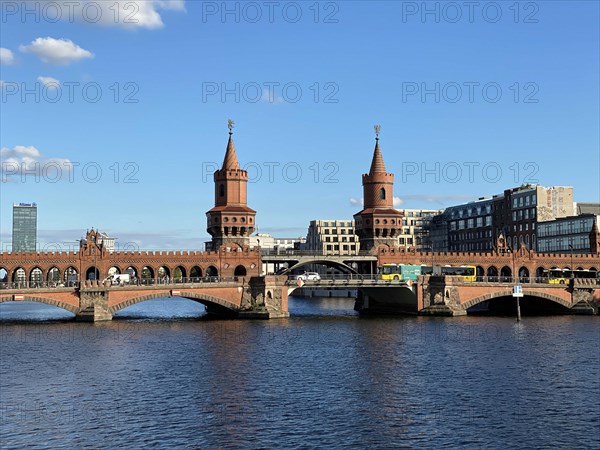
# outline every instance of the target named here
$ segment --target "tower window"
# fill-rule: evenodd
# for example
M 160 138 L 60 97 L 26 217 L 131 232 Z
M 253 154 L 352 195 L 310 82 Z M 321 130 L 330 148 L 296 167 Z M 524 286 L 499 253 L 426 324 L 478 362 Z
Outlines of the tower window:
M 219 187 L 219 196 L 222 197 L 225 195 L 225 188 L 223 184 L 220 184 Z
M 381 200 L 385 200 L 386 198 L 386 193 L 384 188 L 381 188 L 380 191 L 380 198 Z

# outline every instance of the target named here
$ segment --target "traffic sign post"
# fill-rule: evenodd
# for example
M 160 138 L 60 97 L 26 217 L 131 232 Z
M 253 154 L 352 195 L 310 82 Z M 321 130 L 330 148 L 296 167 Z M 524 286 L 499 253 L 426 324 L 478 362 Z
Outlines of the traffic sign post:
M 520 302 L 520 298 L 523 297 L 522 286 L 518 285 L 514 285 L 516 286 L 513 286 L 513 291 L 512 295 L 515 299 L 516 297 L 517 307 L 517 321 L 521 321 Z

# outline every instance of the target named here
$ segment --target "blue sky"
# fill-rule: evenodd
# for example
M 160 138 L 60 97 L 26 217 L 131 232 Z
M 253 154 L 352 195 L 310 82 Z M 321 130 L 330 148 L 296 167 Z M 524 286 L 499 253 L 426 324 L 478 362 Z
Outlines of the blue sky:
M 73 242 L 92 226 L 142 248 L 201 248 L 207 237 L 205 212 L 213 206 L 212 170 L 222 161 L 227 141 L 227 118 L 235 120 L 234 138 L 241 165 L 249 170 L 249 205 L 257 210 L 258 230 L 280 236 L 304 236 L 311 218 L 345 219 L 361 209 L 361 174 L 368 171 L 374 144 L 373 124 L 381 124 L 381 145 L 387 169 L 395 174 L 395 194 L 397 207 L 437 209 L 497 193 L 525 182 L 574 186 L 576 201 L 600 201 L 599 116 L 599 3 L 594 1 L 480 2 L 471 9 L 462 2 L 226 2 L 209 2 L 174 0 L 152 1 L 85 1 L 69 7 L 62 2 L 2 2 L 0 46 L 2 182 L 0 186 L 0 238 L 4 250 L 10 241 L 13 202 L 37 202 L 40 244 Z

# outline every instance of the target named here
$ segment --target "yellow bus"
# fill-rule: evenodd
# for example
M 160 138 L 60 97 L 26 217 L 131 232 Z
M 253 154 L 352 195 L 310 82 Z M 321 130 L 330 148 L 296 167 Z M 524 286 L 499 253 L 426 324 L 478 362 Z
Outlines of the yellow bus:
M 420 275 L 432 274 L 432 266 L 418 266 L 387 263 L 380 266 L 378 271 L 380 280 L 416 280 L 417 276 Z M 476 270 L 475 266 L 441 266 L 441 275 L 450 276 L 462 277 L 463 281 L 468 282 L 476 282 Z
M 451 276 L 462 277 L 463 281 L 468 282 L 476 282 L 476 266 L 441 266 L 441 275 L 446 276 Z M 432 266 L 422 266 L 422 274 L 433 274 Z
M 387 263 L 380 266 L 378 271 L 379 279 L 384 280 L 400 280 L 401 278 L 400 265 L 391 263 Z
M 566 269 L 552 268 L 553 269 L 543 271 L 543 276 L 542 281 L 546 283 L 553 284 L 569 284 L 572 277 L 573 278 L 588 278 L 593 279 L 597 277 L 597 271 L 591 270 L 579 270 L 571 271 L 570 269 Z

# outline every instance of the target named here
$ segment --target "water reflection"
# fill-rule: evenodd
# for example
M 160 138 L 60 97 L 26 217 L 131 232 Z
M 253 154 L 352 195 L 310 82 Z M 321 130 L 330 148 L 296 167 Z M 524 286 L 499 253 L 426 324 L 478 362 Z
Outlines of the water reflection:
M 425 317 L 360 317 L 354 313 L 352 299 L 290 299 L 291 318 L 271 321 L 187 320 L 203 308 L 194 302 L 183 300 L 173 315 L 174 300 L 140 302 L 138 312 L 125 319 L 102 323 L 3 323 L 0 328 L 0 393 L 2 446 L 8 448 L 168 447 L 175 448 L 241 447 L 245 448 L 348 447 L 486 448 L 599 447 L 597 425 L 600 421 L 597 401 L 600 391 L 599 317 L 530 317 L 517 324 L 514 318 L 486 317 L 429 318 Z

